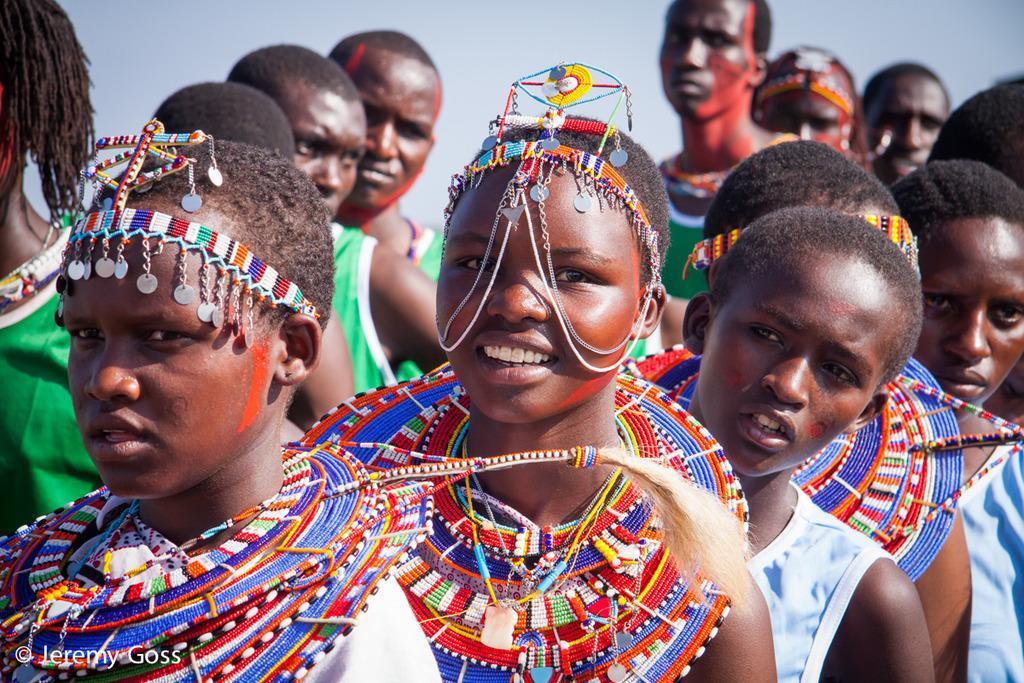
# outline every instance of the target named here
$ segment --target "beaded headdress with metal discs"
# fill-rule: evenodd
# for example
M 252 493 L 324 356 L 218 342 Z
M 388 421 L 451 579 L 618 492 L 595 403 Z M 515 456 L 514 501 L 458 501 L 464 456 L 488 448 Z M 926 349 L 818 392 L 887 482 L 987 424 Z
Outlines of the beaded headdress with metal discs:
M 456 204 L 463 193 L 477 187 L 489 172 L 517 164 L 517 169 L 499 204 L 483 259 L 488 260 L 497 248 L 490 279 L 484 286 L 482 269 L 470 289 L 444 324 L 438 321 L 439 343 L 446 352 L 461 345 L 482 311 L 499 272 L 511 232 L 524 214 L 544 292 L 576 358 L 591 371 L 604 372 L 617 368 L 638 340 L 636 326 L 641 322 L 660 287 L 659 226 L 652 226 L 635 191 L 616 170 L 628 162 L 628 153 L 622 148 L 618 130 L 612 121 L 625 104 L 628 125 L 631 129 L 632 112 L 629 88 L 615 76 L 597 67 L 580 63 L 563 63 L 517 79 L 510 87 L 504 111 L 490 123 L 490 133 L 482 144 L 483 154 L 452 178 L 445 216 L 445 234 L 447 238 Z M 562 304 L 551 256 L 544 207 L 553 174 L 567 170 L 576 180 L 578 192 L 572 206 L 580 213 L 607 207 L 625 209 L 648 256 L 653 282 L 646 290 L 642 315 L 619 343 L 610 348 L 597 348 L 582 338 L 573 327 Z M 617 102 L 605 122 L 566 115 L 567 109 L 617 95 Z M 481 285 L 485 291 L 470 322 L 453 341 L 452 323 Z M 557 135 L 562 131 L 592 135 L 599 139 L 596 151 L 590 152 L 561 144 Z M 580 347 L 596 354 L 620 353 L 619 361 L 604 367 L 592 365 L 583 356 Z M 547 108 L 541 115 L 525 115 L 518 110 L 518 96 L 521 92 Z M 540 220 L 540 248 L 527 203 L 528 199 L 538 205 Z M 511 129 L 521 133 L 516 141 L 504 142 L 505 133 Z M 521 139 L 529 130 L 538 132 L 535 140 Z M 612 148 L 606 159 L 603 155 L 610 141 Z M 505 222 L 504 232 L 499 236 L 501 221 Z
M 179 149 L 206 143 L 209 147 L 210 164 L 206 173 L 213 186 L 222 186 L 223 176 L 216 164 L 214 138 L 198 130 L 191 133 L 166 133 L 162 123 L 154 118 L 143 127 L 141 134 L 99 138 L 96 143 L 97 153 L 124 149 L 103 160 L 95 159 L 81 174 L 80 196 L 84 202 L 86 182 L 93 183 L 93 209 L 72 227 L 57 285 L 62 297 L 56 320 L 62 323 L 63 299 L 69 283 L 94 277 L 124 279 L 130 270 L 123 251 L 135 239 L 141 240 L 143 262 L 135 286 L 145 296 L 155 292 L 160 284 L 151 270 L 151 256 L 161 253 L 167 244 L 176 244 L 179 250 L 172 295 L 175 302 L 186 307 L 199 300 L 195 315 L 202 321 L 219 328 L 228 320 L 233 324 L 235 333 L 242 336 L 247 346 L 252 346 L 255 300 L 274 308 L 283 306 L 295 312 L 317 316 L 316 307 L 304 297 L 298 286 L 252 253 L 245 245 L 204 225 L 154 211 L 125 208 L 131 192 L 146 192 L 155 183 L 172 174 L 187 170 L 189 190 L 181 200 L 182 209 L 190 213 L 200 210 L 203 201 L 196 190 L 194 171 L 196 160 L 185 156 Z M 198 287 L 188 284 L 187 253 L 197 253 L 201 258 Z M 144 162 L 155 159 L 160 165 L 144 173 Z M 119 177 L 109 171 L 122 164 L 127 164 Z
M 887 215 L 863 214 L 859 217 L 886 234 L 889 239 L 898 246 L 913 266 L 919 272 L 917 240 L 906 220 L 897 215 Z M 736 244 L 744 228 L 735 228 L 726 232 L 697 242 L 688 258 L 684 267 L 683 276 L 686 277 L 688 268 L 692 266 L 698 270 L 706 270 Z

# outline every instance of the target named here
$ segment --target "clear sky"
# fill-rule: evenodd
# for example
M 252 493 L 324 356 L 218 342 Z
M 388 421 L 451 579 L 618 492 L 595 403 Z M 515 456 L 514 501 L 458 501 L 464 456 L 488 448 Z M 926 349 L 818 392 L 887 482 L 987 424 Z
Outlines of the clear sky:
M 487 133 L 486 121 L 500 112 L 510 81 L 563 60 L 594 63 L 618 75 L 634 91 L 634 135 L 659 159 L 679 150 L 678 122 L 663 98 L 656 61 L 666 0 L 583 0 L 496 2 L 492 0 L 292 0 L 288 2 L 261 0 L 177 0 L 172 3 L 143 3 L 126 0 L 61 0 L 91 61 L 97 136 L 137 131 L 165 97 L 186 84 L 223 79 L 237 59 L 252 49 L 279 43 L 297 43 L 326 54 L 340 38 L 358 31 L 385 28 L 407 32 L 423 44 L 440 68 L 445 96 L 436 132 L 437 142 L 421 179 L 402 203 L 408 216 L 435 227 L 440 221 L 449 176 L 460 169 Z M 803 43 L 832 49 L 852 70 L 860 86 L 876 69 L 897 61 L 917 60 L 936 70 L 947 83 L 955 104 L 1004 77 L 1024 72 L 1024 0 L 770 0 L 774 22 L 771 54 Z M 606 111 L 605 100 L 591 112 L 595 117 Z

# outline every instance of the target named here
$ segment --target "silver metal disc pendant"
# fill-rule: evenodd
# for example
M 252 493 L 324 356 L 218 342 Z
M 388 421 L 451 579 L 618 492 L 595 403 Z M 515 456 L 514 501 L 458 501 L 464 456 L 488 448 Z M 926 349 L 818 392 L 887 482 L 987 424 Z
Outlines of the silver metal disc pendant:
M 210 181 L 214 186 L 219 187 L 223 184 L 223 176 L 219 169 L 211 166 L 207 171 L 207 174 Z
M 496 146 L 498 141 L 497 137 L 493 135 L 490 135 L 484 139 L 481 145 L 481 147 L 484 151 L 488 151 L 492 149 Z
M 210 322 L 215 328 L 219 328 L 223 326 L 224 322 L 224 314 L 222 309 L 215 306 L 212 313 Z
M 137 289 L 144 294 L 152 294 L 157 288 L 158 282 L 156 276 L 146 273 L 139 276 L 136 281 Z
M 204 302 L 199 304 L 196 313 L 199 320 L 205 323 L 211 323 L 213 318 L 214 308 L 213 304 L 209 302 Z
M 580 213 L 586 213 L 590 209 L 592 201 L 588 196 L 582 194 L 578 194 L 573 201 L 573 205 L 576 211 Z
M 559 94 L 558 87 L 556 82 L 546 82 L 542 85 L 541 90 L 545 97 L 549 98 L 553 98 Z
M 189 285 L 178 285 L 173 292 L 173 297 L 176 302 L 181 305 L 189 305 L 194 301 L 196 293 L 196 289 Z
M 114 275 L 116 266 L 112 258 L 103 257 L 97 261 L 94 267 L 95 273 L 102 278 L 109 278 Z
M 628 154 L 625 150 L 619 149 L 615 149 L 609 156 L 609 161 L 612 165 L 614 167 L 618 168 L 624 166 L 628 161 Z
M 127 274 L 128 270 L 128 265 L 127 261 L 121 260 L 116 263 L 114 271 L 114 276 L 118 279 L 124 279 Z
M 620 683 L 626 679 L 628 672 L 626 668 L 620 663 L 616 662 L 609 667 L 606 674 L 609 680 L 613 683 Z
M 252 348 L 254 341 L 254 334 L 250 326 L 244 330 L 243 339 L 246 348 Z
M 67 270 L 68 277 L 72 280 L 79 280 L 83 277 L 85 268 L 84 264 L 81 260 L 75 259 L 69 263 Z
M 190 194 L 183 195 L 181 202 L 182 209 L 189 213 L 193 213 L 199 210 L 202 206 L 202 198 L 197 194 Z
M 539 203 L 546 200 L 549 195 L 549 190 L 542 185 L 536 184 L 530 188 L 530 197 L 537 203 Z
M 555 137 L 549 137 L 540 142 L 540 146 L 544 149 L 548 151 L 552 151 L 557 149 L 560 145 L 559 140 Z
M 110 211 L 113 205 L 113 201 L 112 198 L 108 197 L 102 200 L 101 204 L 104 211 Z
M 633 639 L 632 635 L 627 632 L 618 632 L 615 637 L 615 641 L 617 646 L 620 650 L 624 650 L 632 645 Z
M 91 258 L 84 261 L 84 269 L 82 277 L 83 280 L 89 279 L 91 277 L 93 268 Z
M 566 76 L 566 70 L 564 66 L 559 65 L 551 69 L 548 75 L 549 79 L 553 81 L 558 81 L 562 79 Z

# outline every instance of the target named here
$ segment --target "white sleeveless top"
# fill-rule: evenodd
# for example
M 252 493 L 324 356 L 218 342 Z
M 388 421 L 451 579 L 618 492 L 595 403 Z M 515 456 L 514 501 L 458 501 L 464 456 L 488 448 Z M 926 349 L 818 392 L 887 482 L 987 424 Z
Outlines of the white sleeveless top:
M 967 680 L 974 682 L 1024 681 L 1024 467 L 1019 446 L 1000 446 L 989 459 L 985 466 L 1001 458 L 1006 459 L 964 493 L 959 504 L 964 523 L 972 571 L 972 612 Z
M 771 620 L 779 682 L 818 681 L 832 641 L 855 591 L 865 573 L 877 560 L 892 559 L 882 548 L 817 507 L 806 494 L 797 489 L 798 500 L 791 519 L 781 533 L 765 548 L 749 561 L 748 566 L 767 601 Z

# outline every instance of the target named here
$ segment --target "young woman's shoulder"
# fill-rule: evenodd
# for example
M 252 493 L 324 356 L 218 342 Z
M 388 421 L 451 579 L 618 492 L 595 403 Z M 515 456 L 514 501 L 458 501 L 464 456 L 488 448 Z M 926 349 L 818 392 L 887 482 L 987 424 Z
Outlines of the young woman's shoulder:
M 776 668 L 770 618 L 766 601 L 757 586 L 752 586 L 747 603 L 744 608 L 731 611 L 722 624 L 716 638 L 708 644 L 706 653 L 693 664 L 693 670 L 686 680 L 721 681 L 743 681 L 751 683 L 776 680 Z
M 915 586 L 891 559 L 878 559 L 873 563 L 859 583 L 838 630 L 825 667 L 825 672 L 842 672 L 844 678 L 867 680 L 877 677 L 897 681 L 930 681 L 934 679 L 930 644 L 924 611 Z

